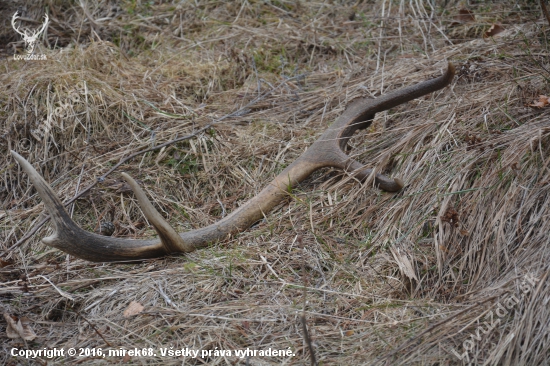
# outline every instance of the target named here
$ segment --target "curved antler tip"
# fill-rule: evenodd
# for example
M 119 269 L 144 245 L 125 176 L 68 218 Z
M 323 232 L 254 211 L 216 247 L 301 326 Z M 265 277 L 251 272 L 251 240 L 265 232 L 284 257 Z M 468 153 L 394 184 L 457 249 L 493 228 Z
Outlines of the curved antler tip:
M 402 179 L 398 178 L 394 178 L 394 182 L 399 186 L 399 190 L 401 190 L 404 186 L 404 181 Z
M 10 152 L 15 159 L 19 161 L 19 160 L 17 159 L 22 158 L 18 153 L 13 150 L 10 150 Z
M 11 153 L 14 158 L 27 174 L 31 177 L 33 177 L 38 174 L 34 169 L 30 163 L 22 156 L 16 152 L 12 150 L 10 150 Z
M 448 65 L 447 74 L 454 76 L 456 71 L 455 67 L 449 60 Z
M 132 181 L 133 181 L 133 178 L 131 176 L 124 172 L 119 173 L 121 174 L 121 175 L 127 182 Z
M 192 252 L 195 248 L 193 246 L 185 242 L 154 207 L 144 192 L 136 181 L 129 175 L 127 173 L 121 172 L 122 177 L 126 180 L 136 197 L 143 213 L 156 230 L 167 253 L 176 252 Z

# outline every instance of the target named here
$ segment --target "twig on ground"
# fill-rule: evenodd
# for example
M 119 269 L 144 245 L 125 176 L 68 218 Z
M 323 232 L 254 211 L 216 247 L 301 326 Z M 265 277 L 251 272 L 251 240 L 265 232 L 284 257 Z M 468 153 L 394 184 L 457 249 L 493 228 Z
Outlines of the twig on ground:
M 302 263 L 301 268 L 303 279 L 303 312 L 300 317 L 302 328 L 303 336 L 308 348 L 310 357 L 311 365 L 316 366 L 317 364 L 314 350 L 311 338 L 309 334 L 307 326 L 307 322 L 305 314 L 307 302 L 307 275 L 305 267 L 305 257 L 302 257 Z M 304 253 L 303 239 L 301 235 L 298 235 L 297 239 L 298 245 Z
M 95 326 L 85 317 L 76 310 L 75 309 L 69 309 L 76 314 L 80 317 L 91 326 L 91 327 L 103 340 L 109 347 L 113 347 L 103 336 Z
M 311 339 L 308 332 L 305 315 L 301 315 L 301 319 L 303 334 L 304 338 L 308 347 L 310 356 L 311 364 L 312 366 L 316 366 L 317 364 L 314 350 Z

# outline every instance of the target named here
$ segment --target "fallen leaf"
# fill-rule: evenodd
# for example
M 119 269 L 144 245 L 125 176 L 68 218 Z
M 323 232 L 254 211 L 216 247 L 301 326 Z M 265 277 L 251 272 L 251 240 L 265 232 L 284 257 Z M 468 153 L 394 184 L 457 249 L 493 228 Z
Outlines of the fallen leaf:
M 549 104 L 550 104 L 550 97 L 548 97 L 544 95 L 540 95 L 539 97 L 539 101 L 537 102 L 536 100 L 533 104 L 529 104 L 529 106 L 538 108 L 542 108 Z
M 406 254 L 401 252 L 398 247 L 396 250 L 392 247 L 390 247 L 390 250 L 399 267 L 400 271 L 410 279 L 418 281 L 415 272 L 413 265 Z
M 475 18 L 474 13 L 467 9 L 460 9 L 458 14 L 454 16 L 453 17 L 454 21 L 450 24 L 450 27 L 454 27 L 463 24 L 467 23 L 471 21 L 475 21 Z
M 10 265 L 14 263 L 10 260 L 6 260 L 0 259 L 0 268 L 2 268 Z
M 454 16 L 454 19 L 462 23 L 466 23 L 470 21 L 474 21 L 475 19 L 474 13 L 467 9 L 460 9 L 459 12 L 459 14 Z
M 128 355 L 130 354 L 125 354 L 124 358 L 123 356 L 123 361 L 121 362 L 126 363 L 130 362 L 131 358 L 132 357 Z
M 504 31 L 504 28 L 498 24 L 493 24 L 489 30 L 485 32 L 485 37 L 493 37 L 500 33 Z
M 354 334 L 354 330 L 347 330 L 345 333 L 346 337 L 347 335 L 348 337 L 353 335 Z
M 31 326 L 31 321 L 26 317 L 22 317 L 16 321 L 13 316 L 6 313 L 3 313 L 4 317 L 7 323 L 6 333 L 8 337 L 13 339 L 22 338 L 25 340 L 30 341 L 34 340 L 37 336 L 33 330 Z
M 136 315 L 140 313 L 144 310 L 144 307 L 139 303 L 133 300 L 125 310 L 123 314 L 123 317 L 128 318 Z
M 6 331 L 8 338 L 12 338 L 12 339 L 16 338 L 20 338 L 20 337 L 16 330 L 17 329 L 17 325 L 16 321 L 12 318 L 12 316 L 6 313 L 3 313 L 4 317 L 7 323 L 7 326 Z

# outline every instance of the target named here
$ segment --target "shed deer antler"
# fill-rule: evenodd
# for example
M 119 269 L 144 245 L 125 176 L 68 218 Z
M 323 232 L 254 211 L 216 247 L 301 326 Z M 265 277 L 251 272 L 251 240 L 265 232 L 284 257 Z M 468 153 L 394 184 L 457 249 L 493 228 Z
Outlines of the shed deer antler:
M 106 237 L 85 231 L 76 225 L 65 210 L 63 204 L 50 187 L 30 163 L 18 154 L 12 151 L 14 157 L 27 174 L 36 188 L 52 218 L 55 230 L 51 236 L 42 239 L 44 244 L 57 248 L 77 257 L 92 261 L 113 261 L 143 259 L 162 256 L 170 253 L 189 252 L 225 238 L 229 235 L 246 229 L 259 220 L 287 196 L 289 187 L 297 185 L 319 168 L 332 167 L 352 172 L 358 179 L 364 180 L 372 173 L 372 169 L 367 169 L 359 162 L 346 155 L 344 151 L 348 141 L 356 130 L 367 128 L 377 112 L 383 111 L 445 87 L 452 81 L 455 71 L 454 66 L 449 63 L 447 70 L 443 76 L 401 89 L 375 99 L 361 99 L 353 102 L 319 139 L 290 165 L 270 182 L 261 192 L 223 219 L 206 227 L 178 234 L 161 216 L 153 206 L 137 183 L 127 174 L 121 173 L 134 192 L 145 216 L 154 227 L 159 235 L 158 239 L 140 240 Z M 383 190 L 397 192 L 404 186 L 400 179 L 390 179 L 380 174 L 375 174 L 375 184 Z

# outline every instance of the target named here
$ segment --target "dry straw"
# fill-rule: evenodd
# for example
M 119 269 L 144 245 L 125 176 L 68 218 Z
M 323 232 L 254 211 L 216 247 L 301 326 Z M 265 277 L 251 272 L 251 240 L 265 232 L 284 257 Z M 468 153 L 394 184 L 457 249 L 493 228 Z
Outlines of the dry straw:
M 39 49 L 48 61 L 13 61 L 13 52 L 24 48 L 8 22 L 17 5 L 3 9 L 0 105 L 0 209 L 0 306 L 2 313 L 28 318 L 37 336 L 32 342 L 8 338 L 2 327 L 2 364 L 24 362 L 10 356 L 11 349 L 93 347 L 106 349 L 175 347 L 198 350 L 291 349 L 296 356 L 185 358 L 189 364 L 309 364 L 314 358 L 318 364 L 457 364 L 542 365 L 548 362 L 550 341 L 549 272 L 550 107 L 529 108 L 539 95 L 549 95 L 548 25 L 537 4 L 526 1 L 484 2 L 482 6 L 455 1 L 308 2 L 304 1 L 158 2 L 73 2 L 63 1 L 28 2 L 23 18 L 40 19 L 46 8 L 51 20 Z M 246 201 L 312 143 L 356 96 L 375 96 L 439 75 L 449 60 L 457 66 L 458 76 L 450 87 L 376 116 L 372 127 L 352 138 L 352 156 L 379 171 L 402 178 L 407 186 L 398 194 L 385 193 L 330 169 L 316 174 L 291 193 L 291 197 L 247 232 L 191 254 L 134 263 L 95 264 L 71 258 L 38 242 L 51 231 L 47 223 L 21 245 L 13 245 L 43 219 L 43 204 L 8 152 L 12 149 L 27 157 L 66 202 L 127 156 L 196 132 L 210 123 L 213 127 L 191 139 L 138 155 L 67 207 L 77 222 L 90 231 L 111 214 L 117 236 L 140 238 L 154 235 L 118 174 L 122 170 L 138 179 L 156 206 L 179 231 L 211 224 Z M 158 350 L 156 358 L 57 358 L 69 364 L 119 362 L 181 365 L 183 357 L 161 357 Z M 123 316 L 132 300 L 144 306 L 140 314 Z M 505 30 L 491 38 L 482 35 L 495 23 Z M 455 16 L 466 6 L 474 16 L 469 20 Z M 310 341 L 304 338 L 301 316 L 305 315 Z

